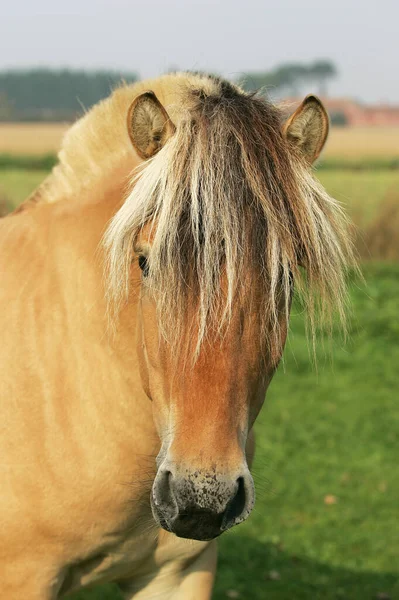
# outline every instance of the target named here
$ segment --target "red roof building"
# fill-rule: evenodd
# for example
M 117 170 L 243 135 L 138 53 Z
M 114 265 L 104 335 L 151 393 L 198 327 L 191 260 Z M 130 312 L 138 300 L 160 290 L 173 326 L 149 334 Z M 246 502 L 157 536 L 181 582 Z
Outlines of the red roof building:
M 377 105 L 365 105 L 350 99 L 326 98 L 321 98 L 328 111 L 333 124 L 355 126 L 386 126 L 399 127 L 399 106 L 385 104 Z M 291 98 L 280 103 L 290 112 L 300 104 L 299 100 L 295 98 Z

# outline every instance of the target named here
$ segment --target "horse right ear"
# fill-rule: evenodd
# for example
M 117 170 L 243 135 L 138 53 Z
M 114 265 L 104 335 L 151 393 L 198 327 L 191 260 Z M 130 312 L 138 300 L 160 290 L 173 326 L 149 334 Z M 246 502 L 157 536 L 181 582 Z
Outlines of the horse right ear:
M 309 94 L 295 112 L 284 125 L 284 132 L 287 139 L 306 160 L 310 165 L 317 159 L 321 152 L 327 139 L 329 128 L 329 120 L 328 115 L 321 101 L 315 96 Z
M 148 159 L 157 153 L 165 144 L 175 131 L 175 127 L 165 109 L 151 90 L 140 95 L 134 100 L 129 109 L 127 122 L 129 135 L 134 147 L 141 158 Z

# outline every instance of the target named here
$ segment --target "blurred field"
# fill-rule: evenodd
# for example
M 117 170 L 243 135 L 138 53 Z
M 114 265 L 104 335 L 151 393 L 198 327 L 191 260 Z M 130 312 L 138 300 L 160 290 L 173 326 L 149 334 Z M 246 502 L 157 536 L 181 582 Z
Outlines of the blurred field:
M 398 158 L 399 154 L 399 128 L 389 127 L 333 127 L 331 129 L 325 151 L 322 155 L 326 157 L 342 158 L 375 157 L 393 156 Z
M 331 195 L 339 200 L 352 216 L 360 212 L 362 221 L 367 222 L 372 218 L 384 197 L 392 189 L 396 189 L 399 193 L 399 171 L 373 171 L 361 172 L 336 169 L 327 171 L 320 170 L 316 174 Z M 15 206 L 25 199 L 46 176 L 48 171 L 12 169 L 0 170 L 0 191 L 7 195 Z
M 47 176 L 47 171 L 33 170 L 9 169 L 4 170 L 0 170 L 0 198 L 3 198 L 3 202 L 7 202 L 10 210 L 19 205 L 41 182 Z
M 330 131 L 327 147 L 322 156 L 327 159 L 333 158 L 346 159 L 399 157 L 399 128 L 369 127 L 349 128 L 333 127 Z M 39 155 L 58 151 L 63 135 L 71 124 L 47 123 L 0 123 L 0 153 Z
M 322 170 L 315 172 L 331 195 L 339 200 L 352 219 L 357 229 L 357 235 L 359 250 L 363 258 L 373 257 L 373 249 L 374 241 L 367 238 L 372 227 L 373 220 L 379 220 L 379 231 L 384 236 L 387 232 L 387 228 L 399 227 L 399 170 L 377 170 L 357 171 L 342 169 Z M 0 169 L 0 197 L 5 205 L 10 209 L 14 208 L 28 196 L 46 176 L 48 171 L 13 169 Z M 389 233 L 391 243 L 395 245 L 395 254 L 388 257 L 399 258 L 399 236 L 395 231 Z M 379 252 L 374 257 L 380 259 L 385 257 Z M 381 217 L 385 217 L 385 223 L 381 222 Z M 365 245 L 370 244 L 370 251 Z
M 38 155 L 58 151 L 63 136 L 65 132 L 70 126 L 70 124 L 54 123 L 42 123 L 0 123 L 0 153 L 21 154 L 27 154 Z

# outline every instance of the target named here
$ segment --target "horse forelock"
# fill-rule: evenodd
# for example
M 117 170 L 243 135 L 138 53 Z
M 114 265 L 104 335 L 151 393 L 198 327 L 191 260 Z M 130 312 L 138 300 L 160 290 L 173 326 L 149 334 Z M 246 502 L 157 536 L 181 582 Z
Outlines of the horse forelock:
M 259 339 L 271 348 L 279 344 L 281 324 L 288 319 L 292 277 L 313 325 L 317 314 L 330 317 L 335 308 L 343 321 L 346 295 L 345 272 L 352 255 L 345 219 L 339 206 L 315 179 L 307 166 L 289 147 L 282 132 L 280 111 L 264 99 L 244 92 L 233 84 L 217 78 L 204 78 L 204 85 L 188 86 L 182 99 L 182 116 L 175 133 L 159 153 L 141 166 L 132 183 L 132 189 L 120 211 L 116 214 L 105 236 L 109 301 L 116 311 L 127 299 L 129 292 L 129 277 L 134 243 L 146 227 L 151 224 L 151 249 L 148 259 L 150 274 L 144 285 L 156 296 L 160 327 L 172 345 L 177 343 L 187 325 L 188 308 L 195 297 L 198 332 L 197 351 L 210 331 L 225 331 L 230 322 L 236 304 L 241 303 L 249 310 L 255 308 L 258 318 Z

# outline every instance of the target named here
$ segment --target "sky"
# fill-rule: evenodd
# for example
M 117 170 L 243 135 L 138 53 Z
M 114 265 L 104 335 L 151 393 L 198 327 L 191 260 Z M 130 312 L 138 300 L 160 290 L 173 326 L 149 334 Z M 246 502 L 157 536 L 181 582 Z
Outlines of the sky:
M 330 59 L 336 64 L 339 74 L 329 86 L 330 96 L 350 96 L 368 102 L 399 103 L 399 0 L 277 0 L 273 2 L 257 0 L 97 0 L 14 0 L 7 2 L 3 0 L 0 10 L 0 69 L 37 66 L 88 68 L 110 68 L 123 71 L 136 71 L 142 78 L 155 76 L 171 68 L 212 71 L 233 79 L 248 71 L 266 71 L 283 62 L 310 62 L 318 58 Z

